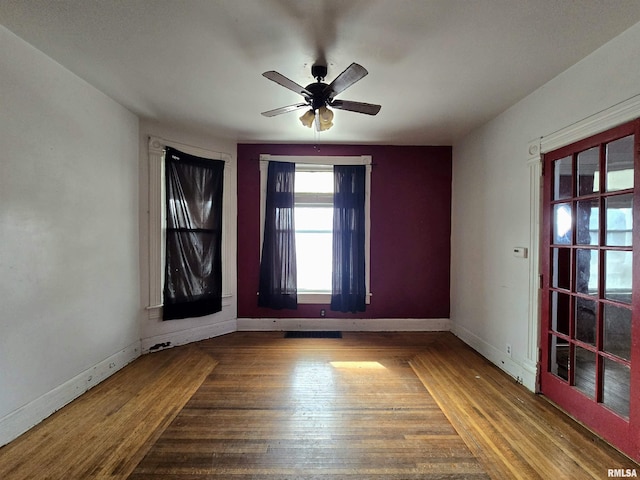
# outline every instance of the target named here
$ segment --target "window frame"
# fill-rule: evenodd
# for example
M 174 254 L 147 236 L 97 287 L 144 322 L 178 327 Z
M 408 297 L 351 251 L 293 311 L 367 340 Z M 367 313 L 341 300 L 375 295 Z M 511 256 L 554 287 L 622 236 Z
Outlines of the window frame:
M 299 208 L 308 208 L 312 209 L 319 208 L 330 208 L 333 213 L 333 192 L 306 192 L 294 191 L 294 211 Z M 297 163 L 295 166 L 295 174 L 306 172 L 320 172 L 332 175 L 331 176 L 333 188 L 333 166 L 325 164 L 315 164 Z M 319 295 L 324 295 L 331 294 L 331 278 L 329 278 L 329 289 L 325 290 L 300 289 L 300 283 L 297 287 L 297 292 L 298 296 Z M 299 225 L 296 224 L 296 248 L 299 245 L 299 233 L 310 233 L 299 229 Z M 333 224 L 329 230 L 314 230 L 314 233 L 320 233 L 329 234 L 332 240 L 333 228 Z M 297 248 L 296 249 L 296 258 L 299 274 L 301 263 L 301 257 Z M 300 282 L 300 276 L 298 276 L 298 282 Z M 295 217 L 299 213 L 294 213 Z
M 147 230 L 148 266 L 148 285 L 146 313 L 149 321 L 160 321 L 162 317 L 164 278 L 166 229 L 164 158 L 166 147 L 172 147 L 190 155 L 225 161 L 223 183 L 222 232 L 222 312 L 232 306 L 236 281 L 234 265 L 230 260 L 232 249 L 236 243 L 234 218 L 235 200 L 230 187 L 234 178 L 232 157 L 229 153 L 215 151 L 186 144 L 156 136 L 148 136 L 148 226 Z M 221 315 L 220 311 L 214 315 Z
M 340 165 L 365 165 L 366 169 L 365 190 L 365 264 L 366 304 L 369 304 L 372 294 L 370 288 L 370 210 L 372 157 L 368 155 L 354 156 L 299 156 L 260 154 L 260 236 L 259 243 L 260 257 L 262 253 L 262 247 L 264 235 L 264 223 L 266 203 L 266 196 L 268 161 L 288 162 L 300 164 L 325 165 L 329 166 Z M 331 293 L 305 293 L 298 292 L 298 304 L 314 304 L 329 305 L 331 301 Z

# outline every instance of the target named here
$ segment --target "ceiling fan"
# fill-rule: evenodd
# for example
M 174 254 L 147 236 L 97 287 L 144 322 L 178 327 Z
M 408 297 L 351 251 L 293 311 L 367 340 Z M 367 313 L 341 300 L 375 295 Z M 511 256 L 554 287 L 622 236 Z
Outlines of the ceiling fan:
M 310 128 L 314 123 L 317 131 L 327 130 L 332 126 L 333 112 L 327 107 L 371 115 L 376 115 L 381 109 L 380 105 L 344 100 L 335 99 L 336 96 L 368 74 L 367 70 L 357 63 L 353 63 L 329 84 L 323 82 L 327 72 L 327 65 L 312 65 L 311 70 L 312 75 L 317 81 L 304 87 L 275 71 L 268 71 L 262 74 L 266 78 L 304 97 L 304 102 L 286 106 L 263 112 L 262 116 L 271 117 L 304 108 L 309 109 L 300 117 L 301 123 Z

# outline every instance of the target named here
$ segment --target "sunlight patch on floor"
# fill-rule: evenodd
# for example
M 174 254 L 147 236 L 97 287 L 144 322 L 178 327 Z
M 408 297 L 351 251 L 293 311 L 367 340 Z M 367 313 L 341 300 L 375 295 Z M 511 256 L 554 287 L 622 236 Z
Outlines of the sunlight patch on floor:
M 333 361 L 329 363 L 335 368 L 342 369 L 380 369 L 387 370 L 384 366 L 378 362 L 372 361 Z

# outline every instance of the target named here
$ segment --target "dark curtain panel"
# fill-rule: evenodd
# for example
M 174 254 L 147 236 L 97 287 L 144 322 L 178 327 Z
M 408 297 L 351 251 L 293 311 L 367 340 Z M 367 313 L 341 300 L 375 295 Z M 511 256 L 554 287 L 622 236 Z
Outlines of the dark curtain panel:
M 352 312 L 365 311 L 366 290 L 365 277 L 365 186 L 366 166 L 341 166 L 335 165 L 334 170 L 333 256 L 331 309 L 343 312 Z
M 258 305 L 275 309 L 297 309 L 297 273 L 295 243 L 294 212 L 294 192 L 295 164 L 287 162 L 269 162 L 267 184 L 264 235 L 260 271 Z
M 166 198 L 166 253 L 163 310 L 163 320 L 202 316 L 221 311 L 222 285 L 221 250 L 222 232 L 222 205 L 224 161 L 205 159 L 189 155 L 168 147 L 165 154 Z

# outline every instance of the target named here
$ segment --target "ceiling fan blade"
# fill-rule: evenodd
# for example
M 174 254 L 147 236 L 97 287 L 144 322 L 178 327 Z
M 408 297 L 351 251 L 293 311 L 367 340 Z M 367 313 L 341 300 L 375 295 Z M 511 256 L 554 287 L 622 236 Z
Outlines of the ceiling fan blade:
M 368 71 L 360 65 L 356 63 L 353 63 L 348 67 L 329 84 L 328 88 L 331 92 L 330 97 L 331 98 L 343 91 L 347 88 L 361 79 L 368 74 Z
M 306 96 L 312 96 L 312 94 L 305 88 L 281 74 L 275 71 L 268 71 L 261 74 L 266 78 L 273 81 L 278 84 L 301 95 Z
M 267 111 L 261 113 L 262 115 L 267 117 L 271 117 L 282 114 L 297 110 L 304 107 L 310 108 L 307 103 L 299 103 L 301 104 L 296 104 L 282 107 Z
M 369 115 L 375 115 L 381 110 L 381 105 L 371 104 L 367 103 L 350 101 L 346 100 L 335 100 L 329 104 L 333 108 L 361 113 Z

